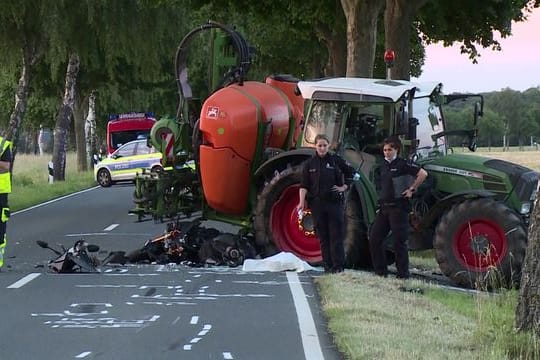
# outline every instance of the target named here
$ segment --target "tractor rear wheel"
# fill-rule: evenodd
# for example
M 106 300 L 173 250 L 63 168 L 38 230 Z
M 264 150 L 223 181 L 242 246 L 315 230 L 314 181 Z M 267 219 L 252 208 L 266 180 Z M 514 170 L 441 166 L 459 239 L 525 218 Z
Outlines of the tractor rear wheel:
M 300 222 L 296 209 L 299 200 L 298 196 L 301 178 L 301 166 L 295 166 L 276 173 L 273 179 L 265 187 L 260 194 L 256 208 L 254 222 L 257 246 L 266 250 L 266 255 L 271 255 L 277 251 L 291 252 L 300 258 L 311 263 L 317 263 L 322 260 L 319 241 L 314 232 L 313 222 L 309 211 L 306 211 L 304 216 Z M 350 192 L 345 204 L 345 237 L 344 241 L 346 260 L 346 266 L 350 268 L 368 268 L 371 264 L 368 244 L 366 227 L 362 220 L 360 201 L 356 193 Z
M 455 283 L 462 286 L 483 288 L 502 287 L 512 287 L 518 285 L 525 256 L 527 238 L 527 234 L 522 222 L 516 213 L 500 202 L 485 198 L 465 201 L 455 205 L 441 217 L 435 231 L 434 245 L 435 255 L 440 267 L 441 271 Z

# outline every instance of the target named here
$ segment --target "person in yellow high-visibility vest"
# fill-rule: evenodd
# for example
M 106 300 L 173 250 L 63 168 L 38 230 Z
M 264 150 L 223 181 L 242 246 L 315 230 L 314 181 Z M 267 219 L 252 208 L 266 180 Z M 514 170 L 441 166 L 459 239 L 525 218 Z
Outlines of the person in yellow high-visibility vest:
M 8 204 L 8 195 L 11 191 L 11 178 L 10 169 L 12 158 L 12 143 L 0 135 L 0 212 L 0 269 L 3 265 L 4 261 L 4 253 L 7 241 L 6 228 L 7 230 L 7 222 L 10 216 L 10 212 Z

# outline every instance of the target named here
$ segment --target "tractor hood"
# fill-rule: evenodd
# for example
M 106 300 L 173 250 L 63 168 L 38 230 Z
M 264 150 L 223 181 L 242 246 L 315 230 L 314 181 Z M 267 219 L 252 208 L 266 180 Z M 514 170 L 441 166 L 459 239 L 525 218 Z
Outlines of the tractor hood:
M 530 201 L 535 194 L 537 186 L 539 174 L 531 169 L 507 161 L 473 155 L 455 154 L 450 154 L 442 157 L 430 159 L 422 163 L 423 167 L 438 180 L 437 188 L 443 191 L 447 191 L 451 192 L 473 190 L 486 190 L 502 198 L 506 198 L 511 192 L 515 192 L 516 196 L 523 201 Z

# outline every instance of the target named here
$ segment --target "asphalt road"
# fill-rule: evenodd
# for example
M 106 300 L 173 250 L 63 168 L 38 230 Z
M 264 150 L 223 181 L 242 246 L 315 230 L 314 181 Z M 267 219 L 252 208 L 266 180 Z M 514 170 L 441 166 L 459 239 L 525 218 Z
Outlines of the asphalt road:
M 100 274 L 53 274 L 48 271 L 46 264 L 55 255 L 36 245 L 36 240 L 46 241 L 52 246 L 62 244 L 67 247 L 80 238 L 101 247 L 100 257 L 113 250 L 129 251 L 138 248 L 147 240 L 164 232 L 165 225 L 149 221 L 138 223 L 129 214 L 133 186 L 121 185 L 106 189 L 96 188 L 13 215 L 8 225 L 8 246 L 4 268 L 0 274 L 0 305 L 2 309 L 0 325 L 0 359 L 287 359 L 340 359 L 326 328 L 313 283 L 313 274 L 288 272 L 244 272 L 239 268 L 218 267 L 208 268 L 191 268 L 180 265 L 141 265 L 105 266 Z

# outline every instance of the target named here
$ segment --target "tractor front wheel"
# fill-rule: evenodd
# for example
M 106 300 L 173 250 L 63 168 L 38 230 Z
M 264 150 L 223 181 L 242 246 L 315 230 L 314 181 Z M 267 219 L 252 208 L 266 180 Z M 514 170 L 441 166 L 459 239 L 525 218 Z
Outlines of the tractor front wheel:
M 441 271 L 455 283 L 462 286 L 486 288 L 497 287 L 512 287 L 519 283 L 521 271 L 525 256 L 527 237 L 526 230 L 517 214 L 502 203 L 486 198 L 465 201 L 455 205 L 441 217 L 440 221 L 436 228 L 434 242 L 435 255 L 440 267 Z

